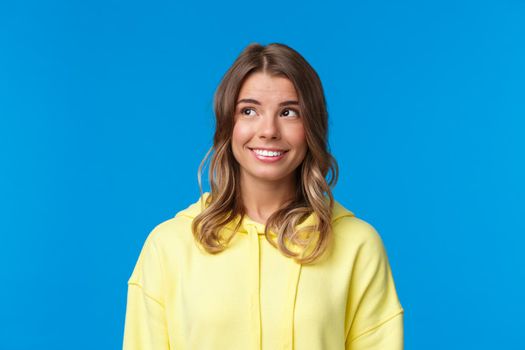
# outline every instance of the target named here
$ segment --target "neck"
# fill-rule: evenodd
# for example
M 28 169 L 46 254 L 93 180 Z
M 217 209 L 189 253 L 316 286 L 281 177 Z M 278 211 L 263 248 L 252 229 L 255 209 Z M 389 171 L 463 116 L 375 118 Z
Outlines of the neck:
M 257 180 L 243 174 L 241 174 L 241 195 L 246 215 L 254 221 L 265 224 L 268 218 L 286 202 L 294 198 L 296 184 L 293 175 L 287 180 L 268 182 Z

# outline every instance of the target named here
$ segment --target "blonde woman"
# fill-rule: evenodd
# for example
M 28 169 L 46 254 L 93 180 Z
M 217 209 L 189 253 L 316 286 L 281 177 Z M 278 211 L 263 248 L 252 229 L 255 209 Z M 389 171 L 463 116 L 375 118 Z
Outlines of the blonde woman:
M 321 81 L 315 71 L 299 53 L 286 45 L 274 43 L 266 46 L 252 44 L 246 47 L 223 77 L 214 97 L 216 128 L 212 147 L 199 167 L 200 198 L 173 218 L 158 225 L 148 236 L 128 283 L 128 295 L 123 346 L 125 350 L 204 349 L 244 350 L 255 349 L 296 349 L 300 350 L 371 349 L 399 350 L 403 348 L 403 309 L 398 298 L 384 246 L 378 233 L 370 224 L 358 218 L 334 199 L 331 190 L 337 180 L 337 163 L 328 150 L 328 115 Z M 209 170 L 210 192 L 202 194 L 200 176 L 203 165 L 210 156 Z

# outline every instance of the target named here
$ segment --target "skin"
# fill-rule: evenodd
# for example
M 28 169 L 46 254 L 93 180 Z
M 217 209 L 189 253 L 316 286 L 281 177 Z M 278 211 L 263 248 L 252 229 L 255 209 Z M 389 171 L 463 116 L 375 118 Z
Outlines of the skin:
M 235 122 L 232 137 L 232 148 L 234 156 L 240 165 L 241 173 L 240 180 L 242 196 L 247 216 L 257 222 L 264 223 L 273 212 L 294 196 L 296 183 L 294 177 L 294 172 L 304 159 L 308 148 L 305 136 L 303 120 L 300 114 L 297 94 L 293 83 L 285 77 L 277 77 L 259 72 L 251 75 L 247 78 L 241 88 L 237 102 L 235 114 Z M 274 163 L 265 163 L 256 158 L 252 150 L 253 148 L 260 149 L 278 149 L 287 151 L 282 159 Z M 247 99 L 256 101 L 240 101 Z

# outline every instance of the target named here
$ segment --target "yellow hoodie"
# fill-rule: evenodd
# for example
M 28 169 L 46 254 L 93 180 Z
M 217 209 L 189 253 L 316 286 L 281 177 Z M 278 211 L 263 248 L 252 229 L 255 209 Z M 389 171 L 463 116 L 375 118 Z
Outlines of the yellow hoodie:
M 245 217 L 240 228 L 227 249 L 216 255 L 210 255 L 197 246 L 191 231 L 191 221 L 201 210 L 200 200 L 172 218 L 160 224 L 148 235 L 129 281 L 123 344 L 123 350 L 162 350 L 166 349 L 187 350 L 216 349 L 220 350 L 291 349 L 301 350 L 364 349 L 403 350 L 403 309 L 398 299 L 388 259 L 380 236 L 373 227 L 336 202 L 332 220 L 334 239 L 328 252 L 319 262 L 312 265 L 302 265 L 284 256 L 269 243 L 264 235 L 264 225 Z M 313 214 L 301 226 L 313 223 Z M 227 229 L 234 228 L 232 222 Z

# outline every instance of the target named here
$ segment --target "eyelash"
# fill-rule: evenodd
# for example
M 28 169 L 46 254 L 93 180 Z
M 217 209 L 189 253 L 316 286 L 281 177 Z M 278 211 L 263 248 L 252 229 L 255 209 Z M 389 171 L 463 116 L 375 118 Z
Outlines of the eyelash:
M 285 111 L 293 111 L 296 115 L 296 117 L 298 117 L 300 116 L 299 112 L 295 109 L 291 108 L 285 108 L 281 113 Z M 247 115 L 244 113 L 248 110 L 252 110 L 255 111 L 255 109 L 250 107 L 245 108 L 241 109 L 240 113 L 243 115 Z

